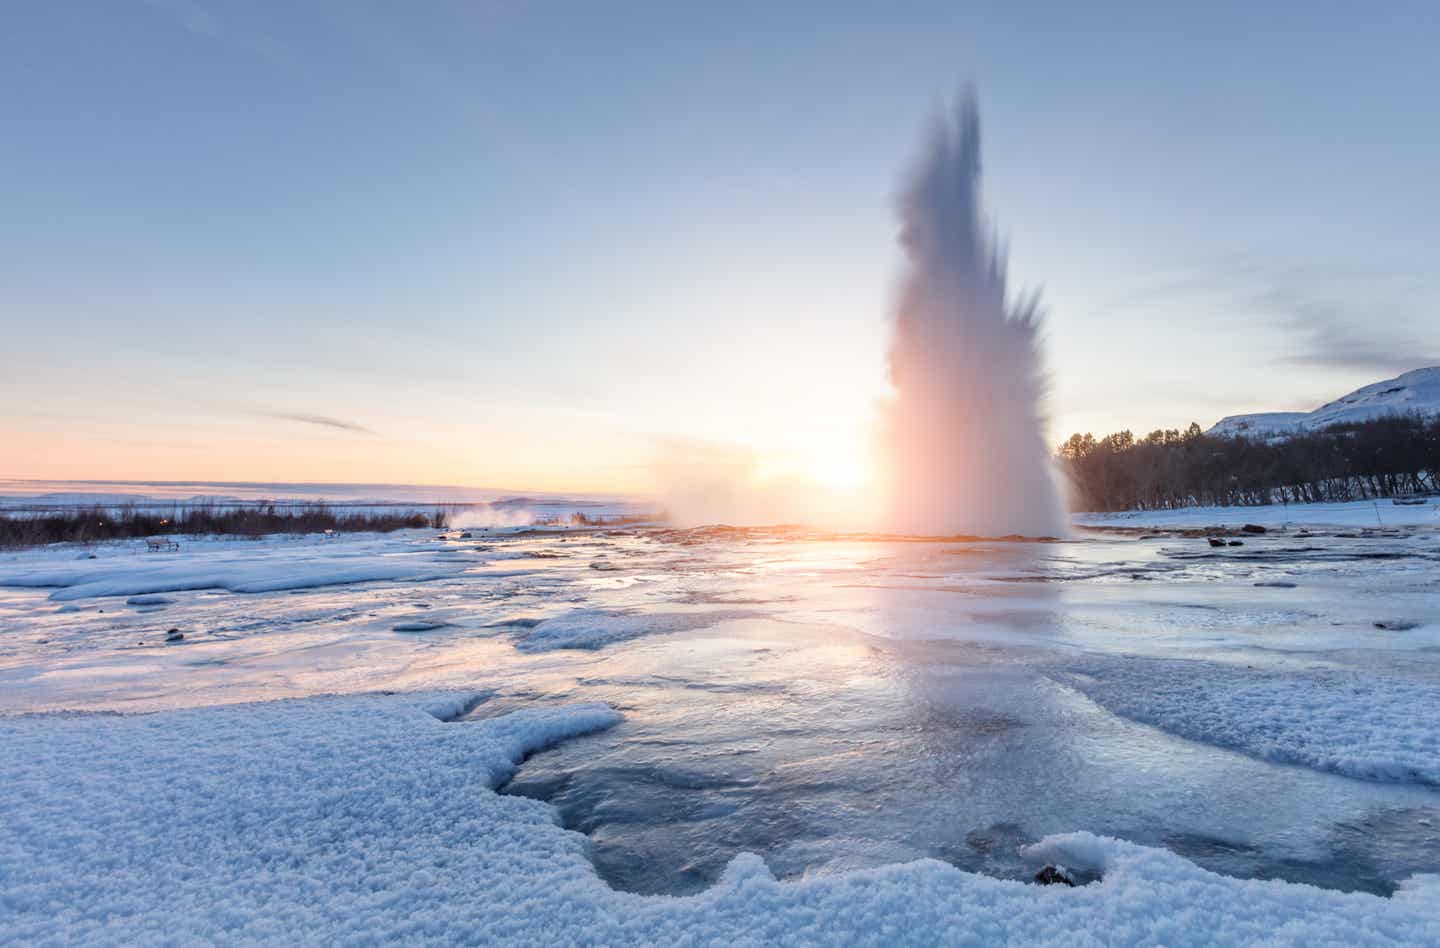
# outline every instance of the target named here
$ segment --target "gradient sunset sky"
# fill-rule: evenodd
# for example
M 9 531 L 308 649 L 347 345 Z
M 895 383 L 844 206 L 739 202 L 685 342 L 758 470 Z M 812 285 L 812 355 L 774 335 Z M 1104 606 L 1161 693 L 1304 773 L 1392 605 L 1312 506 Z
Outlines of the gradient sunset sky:
M 560 490 L 650 490 L 655 460 L 696 448 L 841 479 L 859 466 L 884 380 L 886 320 L 899 261 L 892 197 L 930 115 L 966 81 L 976 82 L 984 115 L 987 204 L 1010 248 L 1013 284 L 1044 287 L 1052 435 L 1209 424 L 1232 412 L 1310 408 L 1349 389 L 1440 360 L 1440 120 L 1440 3 L 1129 3 L 1007 2 L 816 3 L 258 2 L 99 0 L 11 5 L 0 40 L 0 443 L 0 477 L 407 482 Z

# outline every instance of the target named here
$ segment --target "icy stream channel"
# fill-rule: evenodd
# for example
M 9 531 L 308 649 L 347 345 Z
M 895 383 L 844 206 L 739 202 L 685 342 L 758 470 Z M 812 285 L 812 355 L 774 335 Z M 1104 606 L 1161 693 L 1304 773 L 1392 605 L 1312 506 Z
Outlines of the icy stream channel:
M 1028 879 L 1019 846 L 1074 826 L 1172 850 L 1214 871 L 1388 894 L 1397 880 L 1440 864 L 1440 795 L 1431 787 L 1370 782 L 1248 756 L 1117 717 L 1062 681 L 1066 663 L 1008 648 L 957 643 L 842 642 L 820 631 L 740 621 L 673 643 L 648 645 L 573 682 L 496 699 L 471 713 L 478 718 L 538 702 L 604 700 L 627 715 L 616 729 L 571 742 L 531 759 L 505 790 L 556 804 L 567 826 L 587 833 L 601 875 L 619 889 L 687 894 L 710 886 L 737 852 L 760 852 L 777 877 L 787 878 L 931 857 L 986 874 Z

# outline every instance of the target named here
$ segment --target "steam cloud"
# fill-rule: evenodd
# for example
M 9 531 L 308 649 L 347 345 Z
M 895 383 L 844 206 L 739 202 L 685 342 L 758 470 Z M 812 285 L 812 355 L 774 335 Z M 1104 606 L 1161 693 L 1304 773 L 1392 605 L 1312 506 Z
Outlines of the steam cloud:
M 900 198 L 901 239 L 908 261 L 895 314 L 889 357 L 889 373 L 896 395 L 885 413 L 886 529 L 904 534 L 1059 535 L 1064 528 L 1061 507 L 1042 430 L 1040 407 L 1042 386 L 1036 337 L 1041 314 L 1037 293 L 1008 300 L 1005 256 L 990 234 L 980 206 L 980 135 L 978 109 L 973 92 L 963 95 L 953 115 L 938 117 L 920 160 Z

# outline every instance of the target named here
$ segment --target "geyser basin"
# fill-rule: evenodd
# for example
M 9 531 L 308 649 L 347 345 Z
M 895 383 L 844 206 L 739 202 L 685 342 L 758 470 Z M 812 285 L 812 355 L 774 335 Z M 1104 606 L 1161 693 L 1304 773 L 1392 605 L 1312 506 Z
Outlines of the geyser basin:
M 1375 534 L 1314 528 L 1304 538 L 1278 530 L 1218 551 L 1196 536 L 1093 535 L 1057 543 L 953 542 L 824 536 L 797 530 L 610 531 L 572 536 L 497 537 L 459 557 L 438 552 L 455 544 L 422 535 L 196 546 L 181 577 L 166 575 L 172 605 L 152 616 L 122 604 L 156 582 L 145 559 L 123 554 L 82 561 L 51 549 L 17 556 L 0 571 L 6 711 L 75 708 L 136 710 L 345 691 L 484 690 L 498 695 L 475 713 L 576 699 L 604 699 L 627 714 L 615 730 L 537 755 L 521 768 L 511 790 L 553 799 L 569 824 L 591 833 L 591 856 L 615 885 L 645 891 L 694 891 L 738 850 L 756 851 L 784 878 L 929 856 L 1010 878 L 1034 871 L 1016 852 L 1021 843 L 1052 832 L 1093 831 L 1166 847 L 1213 870 L 1381 892 L 1440 863 L 1440 612 L 1433 592 L 1440 533 L 1423 527 Z M 312 584 L 303 596 L 281 588 L 245 593 L 211 589 L 209 576 L 255 560 Z M 357 583 L 343 563 L 403 563 L 405 579 Z M 394 632 L 395 624 L 418 617 L 444 625 L 426 633 Z M 182 648 L 154 643 L 172 625 L 186 630 Z

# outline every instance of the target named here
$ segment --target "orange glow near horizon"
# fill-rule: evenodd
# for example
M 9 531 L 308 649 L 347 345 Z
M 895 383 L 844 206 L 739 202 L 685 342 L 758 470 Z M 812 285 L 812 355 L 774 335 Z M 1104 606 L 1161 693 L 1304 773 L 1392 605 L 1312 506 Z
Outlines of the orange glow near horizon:
M 404 437 L 374 437 L 295 426 L 264 430 L 253 424 L 79 425 L 43 429 L 0 426 L 0 439 L 6 445 L 0 479 L 51 481 L 184 481 L 282 483 L 384 483 L 583 493 L 663 494 L 677 483 L 666 444 L 682 444 L 690 463 L 678 479 L 713 485 L 724 480 L 737 495 L 862 489 L 874 481 L 874 467 L 866 438 L 833 424 L 831 428 L 802 430 L 783 451 L 651 437 L 597 425 L 552 423 L 525 430 L 457 426 L 443 430 L 407 423 Z

